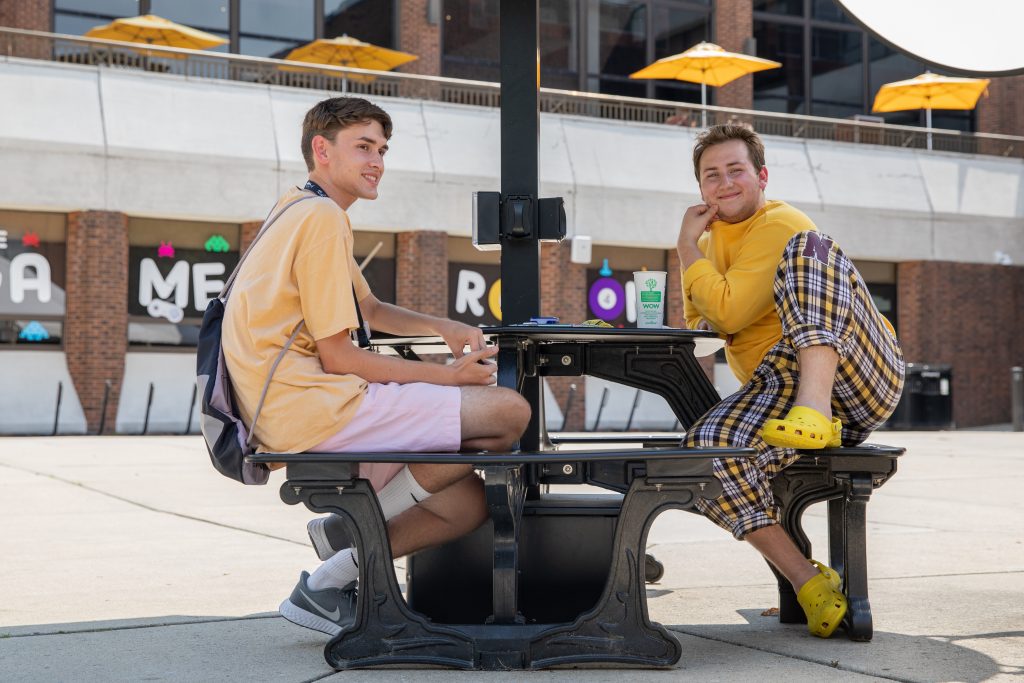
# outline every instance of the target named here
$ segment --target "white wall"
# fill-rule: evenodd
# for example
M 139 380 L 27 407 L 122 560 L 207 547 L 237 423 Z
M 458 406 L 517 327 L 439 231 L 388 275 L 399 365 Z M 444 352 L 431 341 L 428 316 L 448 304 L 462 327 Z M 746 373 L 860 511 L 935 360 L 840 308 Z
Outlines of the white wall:
M 0 58 L 0 88 L 6 104 L 0 108 L 0 208 L 41 210 L 104 209 L 142 216 L 222 221 L 261 220 L 281 189 L 306 177 L 298 146 L 301 115 L 326 92 L 4 58 Z M 991 263 L 997 250 L 1009 254 L 1015 264 L 1024 263 L 1024 161 L 1018 159 L 767 137 L 768 196 L 787 200 L 806 211 L 854 257 L 894 262 L 921 259 Z M 600 244 L 672 248 L 683 208 L 699 199 L 689 160 L 695 131 L 687 128 L 542 114 L 540 144 L 541 194 L 565 196 L 570 234 L 587 234 Z M 378 97 L 396 122 L 379 201 L 355 204 L 351 215 L 358 228 L 391 231 L 426 229 L 469 235 L 471 192 L 499 189 L 499 112 L 494 109 Z
M 0 434 L 51 434 L 53 430 L 59 383 L 63 386 L 57 434 L 84 434 L 86 430 L 86 421 L 62 351 L 42 351 L 12 350 L 0 352 Z
M 116 417 L 116 432 L 120 434 L 139 434 L 143 431 L 150 384 L 154 387 L 147 433 L 184 433 L 195 381 L 196 357 L 195 353 L 178 353 L 128 352 L 125 358 L 125 370 Z M 199 429 L 199 407 L 194 405 L 188 431 L 196 433 Z

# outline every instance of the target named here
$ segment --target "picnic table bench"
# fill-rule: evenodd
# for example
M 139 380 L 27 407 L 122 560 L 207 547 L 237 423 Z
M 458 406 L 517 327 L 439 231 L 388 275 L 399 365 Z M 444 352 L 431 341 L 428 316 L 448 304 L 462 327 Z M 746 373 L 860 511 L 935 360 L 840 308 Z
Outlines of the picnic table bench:
M 355 622 L 327 644 L 324 657 L 336 669 L 409 664 L 488 670 L 540 669 L 558 665 L 615 662 L 644 667 L 667 667 L 681 658 L 679 642 L 662 626 L 649 620 L 646 598 L 646 540 L 651 523 L 664 510 L 675 508 L 691 511 L 699 496 L 716 498 L 722 488 L 712 472 L 714 457 L 754 457 L 753 448 L 679 448 L 681 434 L 546 435 L 541 427 L 528 449 L 506 453 L 331 453 L 262 454 L 249 458 L 254 463 L 285 463 L 287 475 L 280 494 L 287 504 L 301 503 L 314 512 L 340 514 L 346 521 L 360 560 Z M 575 339 L 558 332 L 512 330 L 499 335 L 499 381 L 518 388 L 525 376 L 589 373 L 663 395 L 686 428 L 718 398 L 692 353 L 700 332 L 621 336 L 592 332 Z M 774 490 L 783 512 L 782 524 L 809 558 L 812 547 L 802 527 L 802 514 L 812 504 L 828 500 L 829 562 L 842 576 L 850 604 L 845 630 L 853 640 L 871 640 L 872 624 L 867 586 L 865 509 L 872 491 L 894 475 L 901 448 L 866 446 L 809 452 L 774 479 Z M 395 577 L 385 521 L 369 482 L 357 478 L 358 462 L 469 463 L 482 472 L 491 520 L 475 532 L 444 546 L 419 552 L 408 559 L 405 600 Z M 805 621 L 790 584 L 779 576 L 780 620 L 786 624 Z M 589 484 L 612 492 L 608 495 L 540 494 L 545 484 Z M 396 343 L 396 352 L 415 358 L 410 344 Z M 582 450 L 555 450 L 571 443 Z

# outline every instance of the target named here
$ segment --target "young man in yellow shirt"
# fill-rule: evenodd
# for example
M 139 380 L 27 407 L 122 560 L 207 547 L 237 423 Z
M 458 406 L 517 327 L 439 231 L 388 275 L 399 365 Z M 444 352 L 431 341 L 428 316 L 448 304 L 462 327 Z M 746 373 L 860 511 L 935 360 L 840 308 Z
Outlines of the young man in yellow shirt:
M 700 418 L 687 433 L 686 446 L 755 447 L 756 459 L 716 459 L 714 472 L 723 485 L 723 495 L 714 500 L 701 499 L 697 507 L 707 517 L 756 549 L 793 584 L 812 634 L 828 638 L 839 625 L 848 608 L 836 571 L 805 558 L 778 523 L 779 513 L 772 496 L 770 479 L 798 458 L 796 450 L 859 444 L 893 413 L 901 393 L 905 366 L 893 328 L 874 306 L 863 279 L 836 243 L 818 231 L 808 216 L 781 201 L 767 201 L 764 192 L 768 179 L 763 145 L 756 133 L 740 125 L 717 125 L 697 138 L 692 159 L 703 202 L 685 211 L 676 247 L 683 270 L 682 280 L 687 327 L 714 330 L 726 339 L 726 359 L 743 386 Z
M 480 328 L 419 313 L 379 301 L 370 290 L 353 257 L 353 232 L 346 212 L 357 199 L 376 200 L 392 129 L 391 119 L 382 109 L 362 99 L 338 97 L 319 102 L 305 115 L 300 146 L 310 174 L 306 186 L 291 188 L 280 198 L 262 235 L 238 273 L 224 317 L 222 346 L 242 419 L 251 426 L 270 366 L 293 333 L 295 337 L 273 375 L 254 433 L 262 452 L 346 452 L 506 450 L 521 436 L 530 416 L 529 404 L 514 391 L 495 386 L 495 348 L 487 348 Z M 488 516 L 481 482 L 469 465 L 362 465 L 359 474 L 372 482 L 388 525 L 392 554 L 397 557 L 459 537 L 480 525 Z M 311 575 L 303 572 L 291 596 L 281 604 L 281 614 L 294 623 L 336 636 L 353 618 L 358 556 L 346 543 L 328 544 L 323 533 L 325 517 L 310 523 L 311 537 L 323 562 Z M 457 359 L 449 365 L 413 361 L 374 353 L 354 344 L 350 333 L 360 327 L 360 315 L 375 330 L 404 336 L 435 335 L 443 338 Z

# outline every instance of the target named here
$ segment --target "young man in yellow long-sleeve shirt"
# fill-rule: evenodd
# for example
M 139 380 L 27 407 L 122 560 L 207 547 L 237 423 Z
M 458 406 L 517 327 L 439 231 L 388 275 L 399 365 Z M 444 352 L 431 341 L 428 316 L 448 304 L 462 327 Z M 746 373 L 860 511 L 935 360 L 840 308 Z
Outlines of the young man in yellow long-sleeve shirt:
M 791 582 L 807 617 L 811 634 L 830 637 L 846 613 L 847 605 L 836 571 L 805 558 L 778 522 L 779 513 L 772 496 L 770 479 L 798 458 L 796 450 L 858 444 L 891 415 L 901 394 L 905 365 L 893 328 L 874 306 L 862 277 L 835 242 L 819 232 L 808 216 L 781 201 L 767 201 L 764 192 L 768 179 L 763 144 L 755 132 L 738 125 L 713 126 L 698 137 L 692 159 L 704 203 L 685 211 L 676 248 L 681 262 L 686 326 L 714 330 L 727 339 L 726 359 L 743 386 L 700 418 L 687 432 L 686 445 L 752 447 L 759 453 L 755 459 L 716 459 L 714 472 L 723 485 L 722 497 L 697 503 L 701 512 L 740 539 L 748 541 Z

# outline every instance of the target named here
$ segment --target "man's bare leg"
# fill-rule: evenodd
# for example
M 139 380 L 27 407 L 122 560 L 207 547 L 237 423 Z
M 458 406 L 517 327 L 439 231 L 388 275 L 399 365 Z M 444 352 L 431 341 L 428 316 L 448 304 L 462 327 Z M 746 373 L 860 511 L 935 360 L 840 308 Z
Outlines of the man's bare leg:
M 388 524 L 388 532 L 393 556 L 397 558 L 427 548 L 439 545 L 458 538 L 476 529 L 487 519 L 488 513 L 481 479 L 474 474 L 470 474 L 392 519 Z
M 798 350 L 798 359 L 800 376 L 795 405 L 814 409 L 831 420 L 831 399 L 834 380 L 839 358 L 837 352 L 831 346 L 817 345 Z
M 795 591 L 799 592 L 805 583 L 820 572 L 804 557 L 790 537 L 779 524 L 758 529 L 745 536 L 744 540 L 748 542 L 766 558 L 792 585 Z

